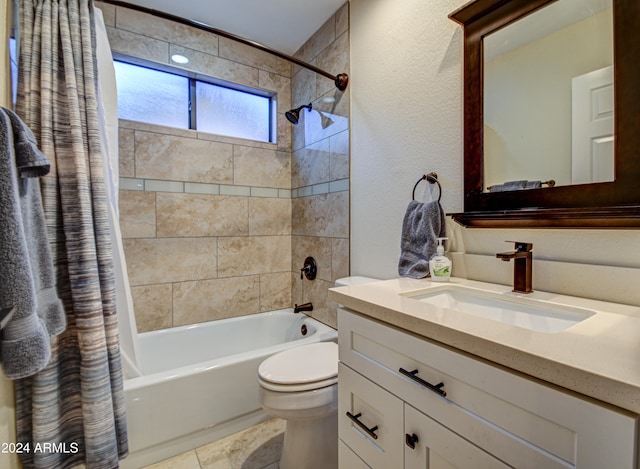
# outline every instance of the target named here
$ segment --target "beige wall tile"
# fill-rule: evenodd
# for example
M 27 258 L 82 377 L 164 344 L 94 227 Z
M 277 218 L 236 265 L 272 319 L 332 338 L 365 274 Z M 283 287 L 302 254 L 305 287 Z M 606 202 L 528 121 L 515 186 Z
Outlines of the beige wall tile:
M 348 1 L 335 13 L 336 21 L 336 36 L 338 37 L 349 29 L 349 3 Z
M 249 200 L 249 234 L 253 236 L 264 235 L 291 235 L 291 211 L 292 203 L 291 199 L 279 199 L 271 198 L 251 197 Z
M 173 321 L 175 326 L 203 322 L 255 313 L 259 310 L 259 291 L 260 283 L 259 276 L 248 276 L 177 283 L 173 286 L 174 295 L 173 299 L 174 311 Z
M 333 70 L 335 74 L 342 73 L 349 73 L 349 33 L 345 32 L 317 56 L 316 62 L 318 67 L 327 70 Z M 317 80 L 318 88 L 316 92 L 318 97 L 335 89 L 335 86 L 331 80 Z
M 333 282 L 328 282 L 324 280 L 317 280 L 303 284 L 303 298 L 304 302 L 312 302 L 314 308 L 310 315 L 316 319 L 334 328 L 337 328 L 337 304 L 333 303 L 328 300 L 328 289 L 334 286 Z
M 314 197 L 315 209 L 315 224 L 318 236 L 323 236 L 339 238 L 349 238 L 349 193 L 345 191 L 321 195 Z
M 317 98 L 316 91 L 316 81 L 326 79 L 323 77 L 319 77 L 312 71 L 306 69 L 302 69 L 293 76 L 291 81 L 292 91 L 292 107 L 297 107 L 311 103 Z M 304 140 L 300 146 L 294 146 L 294 150 L 304 145 Z M 308 113 L 306 109 L 304 113 Z M 304 130 L 303 127 L 300 129 Z
M 291 238 L 287 236 L 262 236 L 256 237 L 248 236 L 243 237 L 223 237 L 218 239 L 218 277 L 227 277 L 289 271 L 291 262 Z
M 135 136 L 135 155 L 136 177 L 141 178 L 208 183 L 229 184 L 233 179 L 233 149 L 232 145 L 191 138 L 175 137 L 146 132 L 136 131 Z
M 292 142 L 292 127 L 295 127 L 284 117 L 284 113 L 290 109 L 281 106 L 278 102 L 277 128 L 277 149 L 283 151 L 291 152 Z
M 314 108 L 316 112 L 312 112 L 309 117 L 310 122 L 305 124 L 304 129 L 304 140 L 307 147 L 315 143 L 324 140 L 342 132 L 348 131 L 349 127 L 348 112 L 348 108 L 345 110 L 345 101 L 348 101 L 347 93 L 342 93 L 336 89 L 325 96 L 331 98 L 332 102 L 328 103 L 324 102 L 324 98 L 314 102 Z
M 218 36 L 212 33 L 171 21 L 167 20 L 130 9 L 118 7 L 117 23 L 117 27 L 121 29 L 163 41 L 178 44 L 184 47 L 204 52 L 213 55 L 217 55 L 218 47 Z
M 306 279 L 300 280 L 299 269 L 298 272 L 291 272 L 291 289 L 292 287 L 291 296 L 292 297 L 291 304 L 300 304 L 304 303 L 303 296 L 303 282 L 307 281 Z
M 259 82 L 260 88 L 267 90 L 272 91 L 277 93 L 277 100 L 278 108 L 283 112 L 291 108 L 292 107 L 291 98 L 291 79 L 268 71 L 260 70 L 259 73 Z
M 121 231 L 123 238 L 148 238 L 155 237 L 156 233 L 156 228 L 155 193 L 137 191 L 121 190 L 119 193 L 119 206 Z
M 279 272 L 281 273 L 266 274 L 260 275 L 260 311 L 270 311 L 292 307 L 291 294 L 291 272 Z
M 313 235 L 315 227 L 315 206 L 313 197 L 300 197 L 292 200 L 292 234 L 304 236 L 305 235 Z
M 350 172 L 350 156 L 349 135 L 349 131 L 347 130 L 330 137 L 330 180 L 335 180 L 349 178 Z
M 277 144 L 269 142 L 263 142 L 235 137 L 219 135 L 201 131 L 197 131 L 197 137 L 198 139 L 214 141 L 231 144 L 247 146 L 269 150 L 275 150 L 278 148 Z
M 136 324 L 138 332 L 143 332 L 168 328 L 172 327 L 172 284 L 168 283 L 163 284 L 139 286 L 135 286 L 131 288 Z
M 332 281 L 348 276 L 350 272 L 350 253 L 349 238 L 332 238 Z
M 116 7 L 113 5 L 109 5 L 105 3 L 101 2 L 95 2 L 96 6 L 102 11 L 104 21 L 106 26 L 115 26 Z
M 235 145 L 234 150 L 234 184 L 249 186 L 282 188 L 287 189 L 291 187 L 291 157 L 290 152 L 261 150 L 251 147 Z
M 287 77 L 291 77 L 291 64 L 287 61 L 269 53 L 267 53 L 233 40 L 221 37 L 220 44 L 219 56 L 230 60 L 278 74 Z
M 157 237 L 224 236 L 235 236 L 248 234 L 248 201 L 246 197 L 205 195 L 197 194 L 163 193 L 157 193 L 156 197 L 157 211 Z
M 135 164 L 134 153 L 135 149 L 134 136 L 134 131 L 120 127 L 119 132 L 119 176 L 122 177 L 135 178 Z
M 160 63 L 167 63 L 169 56 L 169 45 L 168 43 L 119 29 L 107 27 L 108 38 L 112 51 L 133 57 L 137 57 L 142 58 Z
M 293 169 L 292 182 L 293 187 L 297 188 L 329 181 L 330 169 L 330 143 L 329 139 L 325 139 L 296 151 L 292 153 L 292 165 Z
M 308 62 L 314 59 L 318 54 L 329 46 L 336 39 L 335 17 L 333 14 L 299 50 L 295 55 L 303 60 Z
M 315 259 L 317 266 L 317 278 L 332 281 L 332 246 L 331 239 L 327 238 L 307 236 L 294 236 L 292 239 L 292 261 L 291 270 L 298 273 L 298 279 L 300 270 L 303 267 L 305 258 L 310 256 Z M 304 284 L 311 282 L 305 278 L 303 281 Z
M 123 119 L 119 119 L 119 124 L 120 128 L 126 128 L 126 129 L 153 133 L 157 134 L 170 135 L 180 137 L 193 138 L 197 138 L 197 131 L 188 129 L 180 129 L 180 128 L 164 126 L 156 124 L 140 122 Z
M 224 80 L 257 88 L 259 85 L 259 69 L 216 56 L 186 48 L 175 44 L 171 44 L 170 49 L 171 54 L 178 53 L 190 57 L 190 62 L 182 66 L 182 68 L 195 71 L 215 78 L 219 78 Z
M 123 241 L 131 285 L 144 285 L 202 279 L 213 278 L 217 277 L 216 260 L 217 242 L 216 238 L 158 238 L 154 239 L 129 239 Z

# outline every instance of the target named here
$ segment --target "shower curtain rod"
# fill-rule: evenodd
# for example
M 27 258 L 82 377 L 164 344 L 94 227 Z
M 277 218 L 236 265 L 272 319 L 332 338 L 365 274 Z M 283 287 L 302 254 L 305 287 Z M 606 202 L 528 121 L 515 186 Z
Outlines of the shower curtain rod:
M 133 4 L 118 0 L 100 0 L 101 2 L 112 5 L 127 8 L 179 23 L 188 26 L 200 29 L 241 43 L 271 54 L 305 68 L 333 80 L 335 85 L 338 90 L 343 91 L 347 88 L 348 82 L 348 75 L 345 73 L 340 73 L 336 76 L 329 73 L 315 66 L 294 57 L 270 48 L 267 46 L 257 42 L 213 27 L 201 22 L 187 19 L 161 11 Z

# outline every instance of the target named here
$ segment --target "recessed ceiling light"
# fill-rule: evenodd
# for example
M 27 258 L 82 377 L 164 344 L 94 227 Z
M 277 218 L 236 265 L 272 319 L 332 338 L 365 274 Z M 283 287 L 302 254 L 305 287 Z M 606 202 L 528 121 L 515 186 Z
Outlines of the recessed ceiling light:
M 189 60 L 186 56 L 178 54 L 175 54 L 171 56 L 171 60 L 176 63 L 181 64 L 185 64 L 189 62 Z

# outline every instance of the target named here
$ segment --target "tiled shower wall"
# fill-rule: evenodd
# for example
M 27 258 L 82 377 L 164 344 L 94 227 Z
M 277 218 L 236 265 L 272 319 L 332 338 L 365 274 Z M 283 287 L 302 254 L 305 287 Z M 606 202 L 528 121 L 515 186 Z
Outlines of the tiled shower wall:
M 293 302 L 312 302 L 315 308 L 311 315 L 332 326 L 336 327 L 336 305 L 327 300 L 327 289 L 333 286 L 335 279 L 349 275 L 349 86 L 344 93 L 337 90 L 331 80 L 294 65 L 292 77 L 292 102 L 295 107 L 311 103 L 314 111 L 302 110 L 300 123 L 293 128 L 292 147 L 292 214 L 292 249 L 293 271 L 299 273 L 293 280 Z M 345 3 L 299 50 L 295 56 L 333 74 L 349 73 L 349 4 Z M 300 280 L 299 272 L 307 256 L 312 256 L 318 264 L 318 275 L 315 281 Z
M 222 138 L 193 131 L 171 129 L 125 121 L 120 121 L 120 150 L 121 170 L 120 213 L 123 241 L 139 330 L 157 329 L 288 307 L 291 303 L 290 285 L 291 209 L 289 182 L 289 152 L 268 148 L 274 145 Z
M 294 91 L 309 90 L 304 99 L 321 100 L 335 95 L 334 105 L 325 108 L 339 124 L 322 128 L 326 121 L 300 123 L 296 128 L 297 156 L 291 157 L 292 127 L 282 114 L 295 104 L 292 99 L 291 66 L 289 62 L 215 35 L 119 7 L 96 3 L 103 11 L 113 52 L 166 64 L 171 54 L 181 51 L 192 59 L 186 68 L 203 74 L 278 93 L 278 144 L 264 143 L 129 121 L 120 120 L 120 219 L 139 332 L 289 307 L 295 302 L 314 301 L 319 319 L 335 325 L 335 306 L 326 303 L 326 289 L 334 278 L 348 273 L 348 147 L 347 98 L 317 82 L 315 76 L 295 70 Z M 343 24 L 348 11 L 345 5 L 300 51 L 314 50 L 312 59 L 320 66 L 333 67 L 328 61 L 338 37 L 346 36 Z M 313 255 L 319 263 L 319 279 L 304 286 L 299 281 L 299 256 Z M 332 164 L 336 169 L 332 178 L 326 169 Z M 304 128 L 302 139 L 297 134 Z

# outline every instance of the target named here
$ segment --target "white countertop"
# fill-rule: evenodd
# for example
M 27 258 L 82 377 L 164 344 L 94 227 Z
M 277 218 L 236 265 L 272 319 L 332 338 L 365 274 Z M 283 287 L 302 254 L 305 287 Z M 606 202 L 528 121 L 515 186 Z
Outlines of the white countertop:
M 640 414 L 640 307 L 605 302 L 536 291 L 527 295 L 513 293 L 510 287 L 452 277 L 450 284 L 477 288 L 509 297 L 523 296 L 529 299 L 594 310 L 596 314 L 560 332 L 539 332 L 489 319 L 448 309 L 439 308 L 407 296 L 410 292 L 443 286 L 442 282 L 401 278 L 329 289 L 329 299 L 361 314 L 531 376 Z

